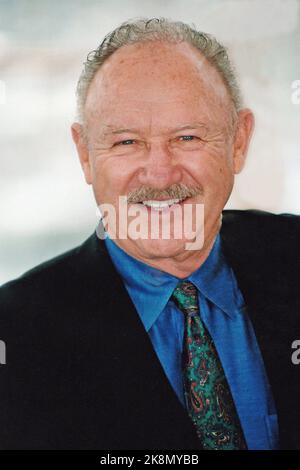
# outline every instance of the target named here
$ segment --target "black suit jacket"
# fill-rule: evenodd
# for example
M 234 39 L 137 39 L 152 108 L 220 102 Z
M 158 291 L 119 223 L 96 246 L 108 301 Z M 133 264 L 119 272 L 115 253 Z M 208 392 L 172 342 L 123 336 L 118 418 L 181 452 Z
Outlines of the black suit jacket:
M 123 283 L 112 263 L 104 244 L 95 233 L 80 246 L 35 268 L 19 278 L 4 285 L 0 290 L 0 339 L 6 343 L 6 365 L 0 365 L 0 449 L 99 449 L 103 450 L 130 449 L 156 450 L 201 449 L 191 421 L 174 393 Z M 300 449 L 300 367 L 291 362 L 291 343 L 300 337 L 299 254 L 299 217 L 286 214 L 278 215 L 257 211 L 223 211 L 221 237 L 225 255 L 234 271 L 248 308 L 262 353 L 278 411 L 281 449 Z

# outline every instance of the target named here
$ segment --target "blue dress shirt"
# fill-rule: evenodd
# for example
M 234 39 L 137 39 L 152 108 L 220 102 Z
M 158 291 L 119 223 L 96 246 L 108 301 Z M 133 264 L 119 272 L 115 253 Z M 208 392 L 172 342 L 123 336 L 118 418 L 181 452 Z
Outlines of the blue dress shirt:
M 253 328 L 247 313 L 245 304 L 232 270 L 227 263 L 222 253 L 220 233 L 218 234 L 208 257 L 200 267 L 185 279 L 191 281 L 197 288 L 201 317 L 213 339 L 225 372 L 242 426 L 249 450 L 268 450 L 278 448 L 278 426 L 275 406 L 262 359 Z M 124 283 L 145 328 L 149 335 L 155 351 L 170 382 L 182 405 L 186 406 L 184 396 L 181 366 L 184 326 L 184 316 L 170 298 L 174 289 L 181 279 L 151 266 L 131 256 L 122 249 L 107 235 L 105 242 L 111 258 Z

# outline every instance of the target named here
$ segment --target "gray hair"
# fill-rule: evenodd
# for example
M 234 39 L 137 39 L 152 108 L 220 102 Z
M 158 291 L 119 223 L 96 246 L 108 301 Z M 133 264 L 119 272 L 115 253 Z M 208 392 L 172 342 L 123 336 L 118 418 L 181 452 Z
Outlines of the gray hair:
M 241 94 L 233 66 L 229 59 L 226 48 L 221 44 L 211 35 L 203 32 L 197 31 L 195 27 L 179 21 L 171 21 L 165 18 L 148 18 L 131 19 L 125 22 L 105 36 L 104 40 L 96 50 L 91 51 L 88 55 L 77 85 L 77 108 L 78 118 L 80 122 L 84 123 L 84 109 L 89 87 L 97 71 L 108 58 L 116 51 L 123 46 L 131 44 L 158 40 L 173 43 L 186 42 L 198 49 L 215 68 L 219 73 L 228 91 L 236 111 L 239 111 L 242 106 L 242 101 Z

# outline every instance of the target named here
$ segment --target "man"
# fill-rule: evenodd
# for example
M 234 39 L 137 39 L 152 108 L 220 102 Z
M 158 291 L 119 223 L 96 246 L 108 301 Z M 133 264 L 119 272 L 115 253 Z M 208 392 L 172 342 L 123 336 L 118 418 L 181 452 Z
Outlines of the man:
M 300 448 L 299 370 L 292 360 L 292 342 L 300 336 L 298 273 L 298 251 L 299 217 L 254 211 L 223 211 L 232 190 L 235 175 L 242 170 L 254 124 L 252 111 L 242 106 L 236 79 L 225 50 L 213 37 L 196 31 L 185 24 L 161 19 L 128 21 L 108 35 L 98 49 L 89 55 L 78 85 L 79 120 L 71 126 L 86 181 L 92 187 L 103 218 L 96 232 L 80 246 L 32 270 L 0 288 L 0 335 L 6 346 L 7 361 L 1 368 L 0 415 L 0 447 L 4 449 L 20 448 L 49 449 L 257 449 Z M 192 221 L 191 230 L 175 236 L 176 223 Z M 139 211 L 145 236 L 138 237 L 134 221 Z M 161 234 L 170 213 L 169 238 Z M 152 236 L 152 229 L 158 227 L 158 236 Z M 107 207 L 115 210 L 104 217 Z M 127 205 L 119 204 L 124 195 Z

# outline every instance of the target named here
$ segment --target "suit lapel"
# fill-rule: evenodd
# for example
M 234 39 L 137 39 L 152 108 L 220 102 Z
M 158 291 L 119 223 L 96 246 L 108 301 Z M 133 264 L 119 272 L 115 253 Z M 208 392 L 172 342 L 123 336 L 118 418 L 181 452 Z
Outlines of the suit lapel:
M 107 351 L 111 348 L 109 367 L 105 362 L 101 365 L 105 377 L 105 381 L 111 388 L 112 384 L 121 387 L 122 400 L 125 405 L 115 402 L 113 408 L 108 406 L 107 413 L 112 415 L 116 421 L 118 414 L 123 416 L 124 427 L 120 426 L 120 439 L 124 439 L 127 433 L 128 442 L 140 442 L 141 448 L 150 448 L 164 448 L 201 449 L 200 444 L 191 421 L 172 388 L 133 303 L 125 287 L 108 254 L 105 243 L 94 234 L 81 248 L 80 252 L 85 264 L 86 283 L 91 301 L 90 305 L 100 317 L 106 334 L 102 341 Z M 97 294 L 91 298 L 91 291 Z
M 275 269 L 272 265 L 272 258 L 267 256 L 268 233 L 262 234 L 258 232 L 258 236 L 264 237 L 264 241 L 252 240 L 255 233 L 255 227 L 239 227 L 230 220 L 232 214 L 229 214 L 228 219 L 224 218 L 221 231 L 222 247 L 225 255 L 235 274 L 240 289 L 243 295 L 249 316 L 252 322 L 258 343 L 260 348 L 274 398 L 278 416 L 281 448 L 300 448 L 299 438 L 300 434 L 300 408 L 298 404 L 300 389 L 299 371 L 292 363 L 291 358 L 291 343 L 299 334 L 300 330 L 299 313 L 293 298 L 289 299 L 283 291 L 281 282 L 274 282 L 276 275 Z

